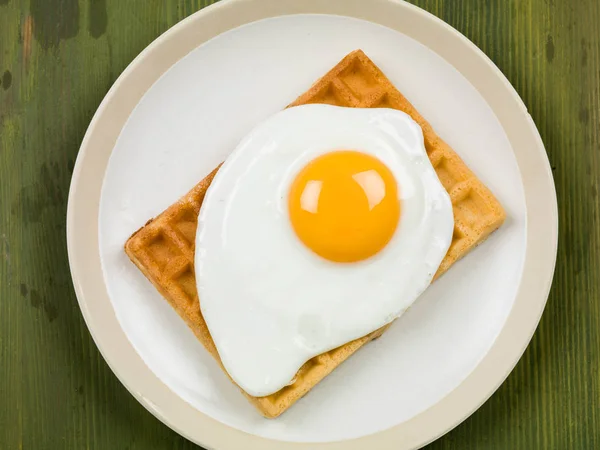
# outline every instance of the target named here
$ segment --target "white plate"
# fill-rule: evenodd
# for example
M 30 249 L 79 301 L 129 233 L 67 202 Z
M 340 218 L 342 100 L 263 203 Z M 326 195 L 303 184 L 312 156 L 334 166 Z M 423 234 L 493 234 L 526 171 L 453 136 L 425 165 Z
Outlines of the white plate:
M 75 169 L 69 202 L 69 254 L 78 297 L 92 334 L 115 373 L 157 416 L 194 441 L 219 448 L 234 448 L 242 442 L 263 448 L 274 440 L 317 443 L 336 441 L 393 443 L 408 448 L 424 444 L 458 423 L 491 394 L 516 363 L 533 332 L 543 308 L 552 275 L 556 248 L 556 201 L 549 168 L 539 136 L 514 91 L 488 59 L 452 29 L 412 6 L 379 0 L 366 10 L 353 2 L 309 2 L 302 7 L 291 2 L 232 1 L 199 12 L 157 40 L 122 75 L 104 101 L 87 133 Z M 508 220 L 498 232 L 436 282 L 384 336 L 356 354 L 277 420 L 264 420 L 234 387 L 174 311 L 123 253 L 123 243 L 132 233 L 171 204 L 224 159 L 251 127 L 288 104 L 350 51 L 361 47 L 495 194 L 507 211 Z M 438 33 L 436 43 L 423 39 L 419 19 Z M 341 15 L 285 14 L 299 12 L 333 12 Z M 206 430 L 207 416 L 221 423 Z M 419 428 L 419 421 L 429 416 L 429 427 Z M 482 375 L 487 363 L 493 377 Z

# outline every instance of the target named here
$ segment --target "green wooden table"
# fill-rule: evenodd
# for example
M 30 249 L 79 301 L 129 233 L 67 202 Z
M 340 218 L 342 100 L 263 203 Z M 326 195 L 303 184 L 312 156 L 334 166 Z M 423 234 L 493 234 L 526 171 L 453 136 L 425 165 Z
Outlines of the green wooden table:
M 61 449 L 191 449 L 196 447 L 157 421 L 126 391 L 103 361 L 83 322 L 72 287 L 66 253 L 65 218 L 69 182 L 81 140 L 96 108 L 115 79 L 141 50 L 167 28 L 211 2 L 192 0 L 0 0 L 0 449 L 50 450 Z M 600 199 L 600 2 L 596 0 L 417 0 L 413 1 L 457 28 L 487 53 L 512 82 L 529 109 L 543 137 L 554 172 L 560 212 L 560 241 L 555 281 L 545 313 L 532 342 L 516 369 L 492 398 L 468 420 L 428 449 L 600 449 Z

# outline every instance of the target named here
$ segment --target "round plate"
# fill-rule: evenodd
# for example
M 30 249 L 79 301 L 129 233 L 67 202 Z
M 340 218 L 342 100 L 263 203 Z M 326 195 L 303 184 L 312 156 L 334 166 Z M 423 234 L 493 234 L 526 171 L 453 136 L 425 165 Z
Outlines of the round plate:
M 413 6 L 389 0 L 359 1 L 229 0 L 204 9 L 175 26 L 149 46 L 121 75 L 102 103 L 87 132 L 76 163 L 69 198 L 67 226 L 69 256 L 76 293 L 89 330 L 110 367 L 135 397 L 165 424 L 200 445 L 221 449 L 263 449 L 320 448 L 328 442 L 327 448 L 414 448 L 424 445 L 460 423 L 493 393 L 517 362 L 535 330 L 547 298 L 556 256 L 557 230 L 556 198 L 550 169 L 540 137 L 521 100 L 494 64 L 463 36 L 433 16 Z M 509 219 L 499 231 L 428 289 L 409 312 L 400 318 L 380 340 L 365 347 L 277 420 L 263 419 L 245 400 L 170 307 L 122 252 L 125 240 L 148 219 L 157 215 L 217 165 L 252 127 L 289 103 L 349 52 L 361 47 L 495 194 L 506 209 Z

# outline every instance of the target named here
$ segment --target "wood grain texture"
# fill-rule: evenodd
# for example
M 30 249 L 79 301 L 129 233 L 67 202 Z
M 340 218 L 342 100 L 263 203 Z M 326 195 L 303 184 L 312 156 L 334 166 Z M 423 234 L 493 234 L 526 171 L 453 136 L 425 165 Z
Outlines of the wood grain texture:
M 126 392 L 100 356 L 83 322 L 71 284 L 66 253 L 65 223 L 66 201 L 73 164 L 87 125 L 107 90 L 130 61 L 159 34 L 209 2 L 189 0 L 0 0 L 0 450 L 113 449 L 197 449 L 156 420 Z M 600 5 L 597 0 L 416 0 L 412 1 L 451 24 L 477 44 L 499 66 L 523 98 L 542 134 L 553 167 L 559 203 L 560 241 L 555 281 L 546 311 L 528 350 L 506 382 L 473 416 L 449 434 L 430 445 L 428 449 L 558 449 L 600 449 L 600 210 L 598 196 L 600 181 Z

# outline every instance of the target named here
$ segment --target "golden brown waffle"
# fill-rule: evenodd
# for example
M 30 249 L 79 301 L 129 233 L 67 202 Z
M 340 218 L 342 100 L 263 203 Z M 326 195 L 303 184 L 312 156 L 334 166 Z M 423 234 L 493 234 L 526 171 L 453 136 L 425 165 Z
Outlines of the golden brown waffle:
M 314 103 L 322 103 L 350 107 L 382 107 L 399 109 L 410 115 L 423 129 L 426 150 L 439 178 L 452 200 L 455 223 L 453 241 L 435 276 L 436 278 L 480 243 L 503 223 L 505 216 L 504 210 L 488 189 L 481 183 L 452 149 L 436 135 L 432 128 L 366 55 L 360 49 L 348 55 L 290 106 Z M 218 167 L 182 198 L 131 236 L 124 248 L 131 259 L 185 321 L 205 347 L 220 364 L 220 358 L 200 310 L 193 267 L 195 238 L 198 214 L 207 189 L 218 169 Z M 264 397 L 253 397 L 242 391 L 263 415 L 270 418 L 277 417 L 350 356 L 365 344 L 381 335 L 390 325 L 386 325 L 370 334 L 312 359 L 303 365 L 290 385 L 271 395 Z

